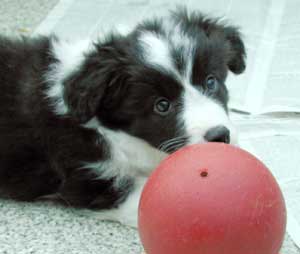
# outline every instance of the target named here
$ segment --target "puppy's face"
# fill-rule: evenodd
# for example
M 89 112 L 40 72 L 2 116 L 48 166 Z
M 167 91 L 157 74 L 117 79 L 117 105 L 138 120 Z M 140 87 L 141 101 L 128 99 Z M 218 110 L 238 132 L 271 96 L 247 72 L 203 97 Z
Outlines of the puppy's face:
M 85 65 L 85 77 L 80 76 L 75 80 L 77 85 L 83 82 L 93 89 L 85 93 L 88 107 L 84 109 L 80 106 L 70 107 L 84 122 L 95 115 L 107 127 L 124 131 L 147 141 L 154 146 L 168 152 L 172 152 L 187 144 L 199 143 L 209 141 L 231 143 L 236 143 L 236 132 L 229 119 L 227 113 L 228 93 L 224 83 L 229 70 L 239 75 L 245 68 L 245 53 L 244 46 L 236 29 L 232 27 L 225 27 L 212 20 L 207 19 L 199 14 L 188 15 L 185 11 L 181 11 L 164 20 L 157 20 L 140 25 L 134 32 L 125 37 L 120 37 L 113 36 L 104 43 L 98 45 L 97 51 L 88 56 Z M 66 99 L 74 102 L 74 82 L 68 82 L 67 86 L 72 87 L 72 93 Z

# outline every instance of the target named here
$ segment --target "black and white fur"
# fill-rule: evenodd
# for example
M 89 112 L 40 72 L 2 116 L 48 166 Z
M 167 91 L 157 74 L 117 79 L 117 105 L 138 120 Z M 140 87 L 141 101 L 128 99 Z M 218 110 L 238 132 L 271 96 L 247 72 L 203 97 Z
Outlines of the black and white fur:
M 128 35 L 112 34 L 96 42 L 84 41 L 78 43 L 62 41 L 54 36 L 13 40 L 0 37 L 0 196 L 26 201 L 32 201 L 46 198 L 58 200 L 72 206 L 99 209 L 99 218 L 119 221 L 125 224 L 135 226 L 137 207 L 141 191 L 150 173 L 168 154 L 188 144 L 210 141 L 232 143 L 236 142 L 236 132 L 229 119 L 227 109 L 228 93 L 224 83 L 228 71 L 239 74 L 245 70 L 245 49 L 239 33 L 236 28 L 206 17 L 199 13 L 189 13 L 185 10 L 178 10 L 161 19 L 154 19 L 141 23 Z

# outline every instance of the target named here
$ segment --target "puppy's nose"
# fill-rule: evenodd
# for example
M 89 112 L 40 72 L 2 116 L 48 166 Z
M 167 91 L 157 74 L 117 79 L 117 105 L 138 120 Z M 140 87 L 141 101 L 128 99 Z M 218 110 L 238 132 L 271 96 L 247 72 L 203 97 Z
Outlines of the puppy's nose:
M 208 142 L 220 142 L 228 144 L 230 143 L 230 133 L 229 129 L 224 126 L 216 126 L 216 127 L 209 129 L 206 133 L 204 137 Z

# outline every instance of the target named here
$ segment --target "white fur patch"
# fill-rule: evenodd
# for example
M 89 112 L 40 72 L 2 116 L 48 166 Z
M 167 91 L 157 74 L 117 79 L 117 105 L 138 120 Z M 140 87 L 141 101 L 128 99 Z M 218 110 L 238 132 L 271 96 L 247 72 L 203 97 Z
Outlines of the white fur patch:
M 175 23 L 174 20 L 168 19 L 162 23 L 163 27 L 167 35 L 168 39 L 169 42 L 172 48 L 176 48 L 181 50 L 182 55 L 186 64 L 184 72 L 184 78 L 190 80 L 192 71 L 192 67 L 194 59 L 195 49 L 196 49 L 197 41 L 193 38 L 184 33 L 180 23 Z
M 183 29 L 182 28 L 180 22 L 179 24 L 174 22 L 173 20 L 167 20 L 163 23 L 163 27 L 165 31 L 168 35 L 168 38 L 174 47 L 178 47 L 189 48 L 190 46 L 194 46 L 195 42 L 194 39 L 193 39 L 186 34 L 185 34 Z
M 193 64 L 196 45 L 196 42 L 194 41 L 186 35 L 182 33 L 179 25 L 174 25 L 172 30 L 171 27 L 170 22 L 164 22 L 165 32 L 168 34 L 166 39 L 162 35 L 158 35 L 152 32 L 146 32 L 142 34 L 139 40 L 144 52 L 144 58 L 148 64 L 155 67 L 159 70 L 164 69 L 174 76 L 174 78 L 181 82 L 188 79 L 190 81 L 192 74 L 192 68 Z M 186 64 L 185 68 L 183 71 L 183 75 L 181 75 L 175 66 L 174 60 L 171 54 L 171 50 L 174 48 L 179 48 L 183 51 L 182 55 Z
M 183 111 L 181 115 L 181 120 L 185 127 L 187 134 L 189 138 L 189 143 L 192 144 L 201 143 L 205 142 L 204 137 L 207 131 L 212 128 L 222 125 L 228 128 L 230 132 L 230 142 L 235 145 L 237 141 L 237 134 L 236 130 L 230 120 L 223 107 L 211 98 L 207 97 L 190 84 L 185 83 L 184 88 L 185 88 L 183 98 Z
M 58 62 L 51 65 L 49 71 L 45 75 L 45 79 L 50 85 L 48 90 L 46 96 L 52 100 L 54 108 L 55 113 L 59 115 L 65 115 L 68 111 L 68 107 L 64 102 L 63 95 L 64 89 L 63 84 L 63 80 L 70 75 L 74 71 L 78 70 L 83 62 L 86 54 L 94 49 L 93 45 L 90 41 L 86 40 L 80 41 L 76 43 L 72 43 L 68 41 L 61 41 L 53 38 L 52 43 L 52 52 L 54 56 L 58 61 Z
M 170 48 L 167 40 L 161 36 L 151 32 L 144 32 L 139 39 L 140 45 L 142 46 L 144 53 L 145 60 L 151 65 L 161 68 L 161 67 L 171 72 L 174 72 L 174 65 L 170 52 Z
M 107 161 L 102 161 L 94 163 L 86 163 L 83 168 L 91 169 L 97 173 L 100 177 L 109 179 L 113 177 L 117 177 L 116 185 L 119 184 L 118 180 L 122 181 L 123 176 L 148 176 L 168 154 L 166 154 L 153 147 L 145 141 L 121 131 L 117 131 L 111 130 L 100 125 L 96 119 L 93 119 L 84 126 L 88 128 L 94 128 L 96 127 L 100 134 L 104 136 L 109 145 L 110 157 Z

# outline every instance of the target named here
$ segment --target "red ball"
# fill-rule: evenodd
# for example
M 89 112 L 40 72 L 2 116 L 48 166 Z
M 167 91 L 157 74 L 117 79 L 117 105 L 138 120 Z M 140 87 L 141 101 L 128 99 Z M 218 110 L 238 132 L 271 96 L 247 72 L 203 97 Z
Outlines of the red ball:
M 186 147 L 169 156 L 153 173 L 146 184 L 141 197 L 139 208 L 139 231 L 141 239 L 147 254 L 278 254 L 283 241 L 286 225 L 286 209 L 282 193 L 274 177 L 262 162 L 247 152 L 234 146 L 217 143 L 208 143 Z

